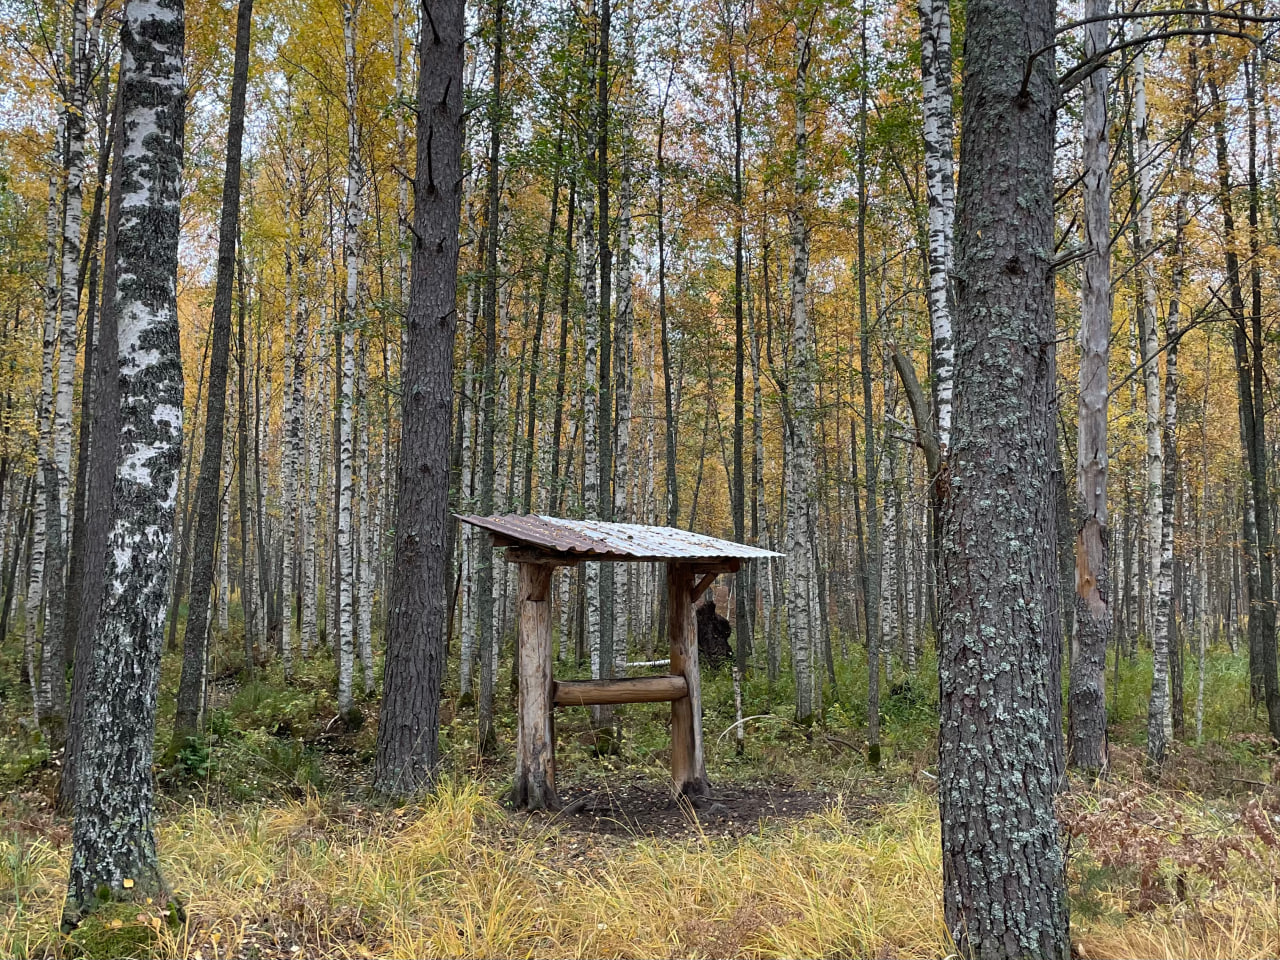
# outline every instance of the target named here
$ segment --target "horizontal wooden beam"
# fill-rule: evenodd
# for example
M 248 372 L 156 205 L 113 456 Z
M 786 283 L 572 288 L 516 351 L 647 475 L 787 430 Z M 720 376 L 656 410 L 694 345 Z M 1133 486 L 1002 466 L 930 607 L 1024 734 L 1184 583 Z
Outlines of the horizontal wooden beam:
M 553 689 L 553 701 L 556 706 L 574 706 L 678 701 L 688 695 L 688 685 L 685 677 L 676 675 L 657 676 L 609 680 L 555 682 Z
M 512 542 L 499 543 L 495 535 L 495 546 L 506 547 L 505 558 L 508 562 L 517 563 L 529 563 L 553 566 L 571 566 L 581 562 L 582 558 L 577 556 L 531 547 L 522 546 Z

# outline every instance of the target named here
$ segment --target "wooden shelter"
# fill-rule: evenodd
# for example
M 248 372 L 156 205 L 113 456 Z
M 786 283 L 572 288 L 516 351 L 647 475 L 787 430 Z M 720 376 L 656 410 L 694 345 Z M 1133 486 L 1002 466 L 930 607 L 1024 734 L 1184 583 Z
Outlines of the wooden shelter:
M 677 791 L 686 795 L 703 795 L 708 790 L 701 724 L 700 678 L 694 604 L 720 573 L 737 571 L 743 561 L 781 556 L 770 551 L 672 528 L 526 515 L 486 517 L 460 516 L 461 521 L 490 532 L 495 547 L 506 547 L 506 560 L 519 564 L 519 696 L 515 790 L 515 805 L 522 809 L 557 809 L 560 805 L 555 783 L 554 707 L 559 706 L 671 701 L 672 707 L 671 773 Z M 668 675 L 604 680 L 557 682 L 552 676 L 551 578 L 554 567 L 574 565 L 586 561 L 657 562 L 666 563 L 670 665 Z

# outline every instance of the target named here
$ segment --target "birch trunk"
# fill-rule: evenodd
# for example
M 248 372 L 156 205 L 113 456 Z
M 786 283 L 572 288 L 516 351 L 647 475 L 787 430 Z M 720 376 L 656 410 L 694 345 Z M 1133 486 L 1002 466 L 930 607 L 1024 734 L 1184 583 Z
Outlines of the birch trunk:
M 599 456 L 599 388 L 600 318 L 596 282 L 597 260 L 597 233 L 595 227 L 595 198 L 588 181 L 580 192 L 581 215 L 582 219 L 580 260 L 581 284 L 583 289 L 585 338 L 583 346 L 584 358 L 582 418 L 583 466 L 582 490 L 583 514 L 588 519 L 600 519 Z M 599 562 L 585 563 L 586 627 L 591 663 L 591 675 L 595 680 L 601 677 L 600 625 L 601 611 L 601 572 Z
M 367 393 L 367 339 L 362 339 L 357 374 L 357 389 L 362 428 L 359 433 L 356 455 L 360 478 L 358 591 L 357 630 L 364 692 L 366 697 L 371 697 L 375 687 L 372 636 L 372 620 L 374 585 L 372 556 L 373 552 L 373 507 L 374 491 L 370 482 L 372 474 L 369 450 L 372 428 Z
M 485 261 L 484 332 L 484 355 L 481 405 L 479 485 L 479 510 L 482 515 L 493 514 L 495 491 L 497 352 L 499 246 L 501 239 L 500 171 L 504 6 L 503 0 L 494 0 L 493 83 L 488 115 L 489 129 L 487 184 L 487 226 L 489 241 Z M 480 689 L 478 701 L 478 742 L 482 753 L 496 747 L 493 707 L 496 656 L 493 553 L 488 537 L 481 534 L 477 542 L 476 569 L 478 643 L 480 663 Z
M 1148 515 L 1148 531 L 1153 522 L 1159 522 L 1159 550 L 1155 558 L 1155 625 L 1153 633 L 1153 678 L 1148 715 L 1148 760 L 1158 768 L 1173 730 L 1169 699 L 1170 652 L 1173 636 L 1170 603 L 1173 551 L 1172 498 L 1176 456 L 1173 445 L 1177 400 L 1177 352 L 1185 270 L 1185 234 L 1189 220 L 1193 117 L 1183 116 L 1186 126 L 1179 141 L 1175 174 L 1178 186 L 1174 215 L 1175 225 L 1171 272 L 1172 290 L 1166 322 L 1166 409 L 1163 435 L 1152 430 L 1152 380 L 1158 389 L 1158 371 L 1153 346 L 1146 343 L 1155 337 L 1155 277 L 1151 254 L 1152 153 L 1149 140 L 1145 90 L 1145 72 L 1140 55 L 1135 67 L 1135 118 L 1140 161 L 1144 167 L 1139 176 L 1139 234 L 1143 252 L 1149 261 L 1143 271 L 1144 354 L 1152 355 L 1150 366 L 1144 371 L 1148 394 L 1148 493 L 1151 489 L 1153 468 L 1160 471 L 1158 504 Z M 1197 65 L 1194 44 L 1189 44 L 1188 68 L 1192 102 L 1195 98 Z M 1154 457 L 1149 446 L 1153 434 L 1155 442 Z
M 465 524 L 461 531 L 461 619 L 459 695 L 461 705 L 470 706 L 474 700 L 474 674 L 476 638 L 475 597 L 474 584 L 475 528 Z M 462 429 L 461 456 L 463 471 L 461 496 L 462 508 L 469 511 L 475 508 L 475 487 L 474 422 L 476 414 L 474 399 L 476 380 L 474 373 L 474 359 L 468 350 L 462 378 L 463 388 L 460 396 Z M 478 297 L 473 283 L 468 292 L 467 329 L 474 330 L 478 311 Z
M 336 542 L 339 615 L 337 707 L 340 714 L 349 720 L 354 710 L 352 683 L 354 671 L 354 580 L 352 534 L 354 434 L 355 331 L 359 323 L 360 228 L 363 218 L 363 175 L 357 114 L 356 41 L 356 22 L 359 0 L 348 0 L 343 7 L 343 25 L 347 115 L 347 178 L 343 220 L 343 251 L 346 279 L 341 341 L 341 377 L 338 493 Z
M 39 625 L 45 597 L 45 565 L 50 521 L 46 485 L 53 461 L 51 419 L 54 400 L 54 368 L 58 326 L 59 269 L 58 250 L 59 228 L 58 180 L 56 163 L 50 173 L 46 214 L 46 282 L 40 394 L 36 405 L 37 421 L 37 439 L 32 546 L 29 557 L 24 623 L 26 649 L 34 653 L 41 636 Z M 41 671 L 31 673 L 34 717 L 38 721 L 47 710 L 49 694 Z M 56 143 L 62 141 L 62 125 L 60 121 Z
M 240 545 L 239 582 L 244 638 L 244 670 L 250 678 L 256 670 L 256 646 L 259 638 L 255 568 L 251 552 L 252 527 L 249 494 L 249 423 L 248 416 L 246 312 L 247 308 L 244 297 L 244 272 L 243 259 L 239 257 L 237 270 L 239 293 L 237 324 L 237 355 L 238 359 L 237 382 L 237 484 Z
M 1157 695 L 1154 689 L 1149 707 L 1150 722 L 1160 721 L 1163 729 L 1158 746 L 1153 744 L 1149 729 L 1148 756 L 1156 763 L 1163 757 L 1164 743 L 1171 733 L 1168 696 L 1169 640 L 1167 625 L 1160 622 L 1161 562 L 1161 543 L 1163 532 L 1163 475 L 1165 455 L 1160 425 L 1161 407 L 1158 330 L 1156 321 L 1157 297 L 1153 252 L 1153 187 L 1155 158 L 1150 143 L 1145 77 L 1145 57 L 1140 49 L 1134 60 L 1134 92 L 1133 115 L 1138 191 L 1137 241 L 1134 256 L 1139 260 L 1141 295 L 1138 305 L 1137 320 L 1145 399 L 1146 477 L 1144 496 L 1144 560 L 1151 575 L 1140 596 L 1145 609 L 1150 611 L 1151 638 L 1153 653 L 1153 683 L 1164 684 L 1165 692 Z
M 283 427 L 285 435 L 281 453 L 282 517 L 284 528 L 283 568 L 282 577 L 286 599 L 283 622 L 283 644 L 291 652 L 297 633 L 301 656 L 308 657 L 313 639 L 308 637 L 305 620 L 307 567 L 306 542 L 313 537 L 300 490 L 306 486 L 306 471 L 303 433 L 306 410 L 306 355 L 309 336 L 307 291 L 308 265 L 305 249 L 305 223 L 299 210 L 297 245 L 298 270 L 291 339 L 287 344 L 289 378 L 284 385 L 286 414 Z M 298 625 L 299 594 L 303 609 L 302 624 Z
M 319 525 L 318 508 L 321 467 L 320 441 L 321 427 L 318 416 L 320 404 L 308 394 L 304 394 L 303 417 L 307 427 L 305 447 L 306 461 L 306 494 L 303 499 L 301 540 L 302 560 L 302 606 L 300 640 L 300 655 L 306 660 L 318 646 L 318 580 L 316 531 Z
M 880 464 L 876 451 L 870 345 L 871 326 L 868 311 L 866 256 L 867 182 L 867 139 L 868 83 L 860 84 L 860 111 L 858 145 L 858 190 L 857 245 L 860 268 L 858 281 L 859 339 L 864 430 L 863 453 L 867 537 L 863 595 L 868 663 L 868 761 L 877 767 L 880 760 L 880 645 L 881 641 L 880 600 L 882 589 L 882 544 L 880 533 L 878 493 Z M 865 19 L 860 30 L 860 55 L 864 73 L 868 66 L 867 33 Z
M 949 281 L 952 271 L 955 204 L 953 144 L 954 132 L 952 85 L 951 25 L 949 0 L 919 0 L 918 7 L 921 26 L 921 51 L 923 134 L 928 211 L 928 258 L 929 278 L 928 301 L 932 337 L 933 377 L 938 442 L 944 456 L 950 442 L 953 390 L 954 358 Z
M 230 628 L 229 614 L 230 594 L 229 558 L 230 550 L 230 495 L 225 489 L 220 496 L 220 511 L 217 586 L 217 621 L 219 633 L 225 636 Z M 231 448 L 229 444 L 224 446 L 224 456 L 222 470 L 223 476 L 230 478 L 232 474 Z
M 813 656 L 816 624 L 811 622 L 813 579 L 813 547 L 810 533 L 815 467 L 813 440 L 815 409 L 816 360 L 807 302 L 809 258 L 809 235 L 805 207 L 810 184 L 807 166 L 807 138 L 808 74 L 811 55 L 810 38 L 806 27 L 797 26 L 795 41 L 796 61 L 793 186 L 795 195 L 788 211 L 792 252 L 791 289 L 791 335 L 792 339 L 790 487 L 787 506 L 788 629 L 791 637 L 796 690 L 796 720 L 807 725 L 814 721 L 815 675 Z
M 1105 654 L 1111 624 L 1109 542 L 1107 500 L 1108 447 L 1108 368 L 1112 301 L 1110 271 L 1110 179 L 1107 116 L 1108 69 L 1104 65 L 1085 80 L 1083 119 L 1083 177 L 1085 245 L 1087 253 L 1082 273 L 1078 434 L 1077 458 L 1079 531 L 1076 543 L 1076 641 L 1071 663 L 1068 755 L 1071 765 L 1087 773 L 1102 773 L 1108 766 L 1106 729 Z M 1086 0 L 1085 17 L 1099 20 L 1086 26 L 1085 54 L 1090 57 L 1107 46 L 1109 0 Z
M 70 875 L 63 927 L 73 926 L 97 903 L 104 888 L 114 900 L 166 899 L 155 849 L 152 762 L 166 586 L 171 563 L 174 508 L 182 440 L 183 390 L 176 297 L 180 181 L 185 93 L 183 77 L 184 16 L 181 2 L 132 0 L 125 6 L 120 74 L 122 113 L 119 177 L 128 185 L 121 195 L 115 254 L 121 281 L 114 306 L 119 318 L 121 429 L 103 600 L 93 644 L 82 748 L 79 755 Z
M 614 476 L 612 519 L 618 522 L 630 522 L 632 505 L 628 502 L 630 482 L 631 438 L 631 414 L 633 379 L 633 331 L 634 325 L 632 247 L 632 172 L 630 142 L 630 103 L 625 100 L 620 105 L 620 128 L 621 162 L 618 216 L 619 229 L 616 268 L 616 304 L 613 346 L 614 425 L 615 429 L 613 456 Z M 614 676 L 625 676 L 630 636 L 629 617 L 633 563 L 619 570 L 615 564 L 614 581 L 615 597 Z M 625 31 L 627 51 L 623 74 L 631 63 L 634 52 L 633 17 L 628 9 Z

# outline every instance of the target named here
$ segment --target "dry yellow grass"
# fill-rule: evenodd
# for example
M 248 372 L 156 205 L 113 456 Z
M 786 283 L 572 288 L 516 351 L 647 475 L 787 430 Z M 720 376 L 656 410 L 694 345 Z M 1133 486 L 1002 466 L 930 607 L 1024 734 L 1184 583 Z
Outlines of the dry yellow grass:
M 169 811 L 158 837 L 167 876 L 188 907 L 188 921 L 149 940 L 150 955 L 181 957 L 293 956 L 302 957 L 402 957 L 945 956 L 950 946 L 942 920 L 936 812 L 932 798 L 916 790 L 883 809 L 872 824 L 850 822 L 837 801 L 826 813 L 737 840 L 704 837 L 679 842 L 621 839 L 601 841 L 583 858 L 564 855 L 569 839 L 539 821 L 507 817 L 474 786 L 447 785 L 434 800 L 398 811 L 328 807 L 318 799 L 215 809 L 196 803 Z M 1242 857 L 1220 883 L 1200 883 L 1193 902 L 1173 902 L 1131 914 L 1132 893 L 1122 875 L 1090 892 L 1092 911 L 1077 912 L 1072 935 L 1081 956 L 1259 957 L 1280 954 L 1280 909 L 1266 863 Z M 0 839 L 0 956 L 24 957 L 65 953 L 68 945 L 55 934 L 65 883 L 67 844 L 11 831 Z

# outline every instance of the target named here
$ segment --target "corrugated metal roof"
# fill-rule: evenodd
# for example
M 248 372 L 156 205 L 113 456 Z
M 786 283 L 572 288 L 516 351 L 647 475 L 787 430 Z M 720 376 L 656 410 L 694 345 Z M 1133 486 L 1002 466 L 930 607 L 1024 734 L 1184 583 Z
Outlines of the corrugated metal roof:
M 782 556 L 771 551 L 674 528 L 584 520 L 574 520 L 535 515 L 507 515 L 488 517 L 460 515 L 458 520 L 494 533 L 500 546 L 522 546 L 581 557 L 623 560 L 678 560 L 701 561 L 761 559 Z

